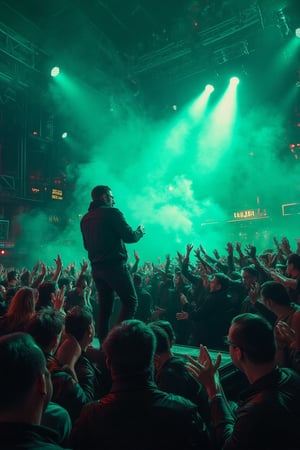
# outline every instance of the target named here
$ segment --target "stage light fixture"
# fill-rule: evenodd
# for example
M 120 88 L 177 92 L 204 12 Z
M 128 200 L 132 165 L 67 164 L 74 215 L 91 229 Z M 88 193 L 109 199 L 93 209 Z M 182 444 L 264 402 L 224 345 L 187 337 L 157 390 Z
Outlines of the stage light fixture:
M 239 84 L 240 80 L 238 77 L 234 76 L 235 77 L 231 77 L 230 80 L 230 84 L 234 86 L 237 86 Z
M 300 27 L 299 27 L 295 29 L 295 36 L 300 39 Z
M 52 68 L 50 74 L 51 72 L 51 76 L 53 77 L 57 77 L 58 76 L 60 72 L 60 68 L 57 66 L 56 66 Z
M 66 139 L 68 137 L 68 133 L 67 132 L 63 132 L 61 137 L 63 138 L 61 139 Z
M 210 85 L 212 84 L 207 84 L 205 88 L 206 91 L 210 93 L 212 93 L 214 90 L 214 86 Z

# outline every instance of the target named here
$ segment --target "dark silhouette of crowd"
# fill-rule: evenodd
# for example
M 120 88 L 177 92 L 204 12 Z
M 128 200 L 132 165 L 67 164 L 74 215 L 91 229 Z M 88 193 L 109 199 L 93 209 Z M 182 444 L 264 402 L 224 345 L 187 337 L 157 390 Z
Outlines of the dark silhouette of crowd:
M 300 241 L 293 247 L 287 238 L 275 239 L 273 248 L 258 250 L 255 246 L 228 242 L 223 251 L 216 249 L 210 255 L 201 244 L 197 247 L 190 243 L 160 262 L 143 261 L 136 249 L 127 262 L 127 272 L 132 279 L 138 304 L 130 319 L 119 321 L 122 304 L 116 292 L 107 335 L 100 340 L 99 327 L 99 291 L 96 287 L 90 264 L 83 258 L 80 264 L 63 262 L 58 254 L 52 268 L 39 259 L 33 268 L 0 267 L 0 355 L 2 366 L 0 373 L 0 449 L 133 449 L 250 449 L 300 449 Z M 227 396 L 222 385 L 220 366 L 224 353 L 231 356 L 232 365 L 245 375 L 246 387 L 237 392 L 238 401 Z M 179 347 L 200 348 L 199 357 L 177 355 L 175 349 Z

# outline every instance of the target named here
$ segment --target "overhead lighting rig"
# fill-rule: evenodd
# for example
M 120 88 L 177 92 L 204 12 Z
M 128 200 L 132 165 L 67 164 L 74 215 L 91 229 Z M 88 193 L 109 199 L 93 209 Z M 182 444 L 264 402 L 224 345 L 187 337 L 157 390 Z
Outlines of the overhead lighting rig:
M 207 63 L 204 58 L 200 59 L 204 48 L 219 43 L 221 48 L 216 48 L 216 45 L 211 52 L 216 63 L 220 64 L 239 57 L 250 54 L 248 40 L 244 39 L 238 41 L 232 44 L 224 45 L 226 40 L 243 31 L 255 27 L 258 29 L 264 29 L 264 25 L 261 12 L 259 5 L 256 3 L 243 10 L 235 16 L 218 24 L 198 32 L 195 35 L 193 43 L 188 40 L 182 40 L 174 42 L 154 51 L 145 54 L 138 58 L 133 70 L 133 74 L 141 74 L 163 65 L 179 59 L 190 59 L 192 65 L 193 61 L 197 63 L 197 71 L 206 69 Z M 203 67 L 199 68 L 199 62 Z M 190 65 L 189 70 L 193 70 Z
M 11 83 L 15 83 L 18 87 L 27 88 L 31 83 L 32 77 L 29 73 L 40 72 L 37 63 L 37 57 L 41 56 L 43 52 L 40 50 L 30 42 L 2 23 L 0 21 L 0 78 L 4 81 Z M 44 58 L 48 56 L 43 53 Z

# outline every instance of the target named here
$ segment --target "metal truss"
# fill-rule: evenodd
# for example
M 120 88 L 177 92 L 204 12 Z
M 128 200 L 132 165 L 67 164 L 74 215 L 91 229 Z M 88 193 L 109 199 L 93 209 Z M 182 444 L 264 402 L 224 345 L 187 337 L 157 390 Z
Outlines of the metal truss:
M 232 44 L 218 49 L 213 52 L 213 58 L 214 62 L 221 65 L 231 60 L 250 54 L 249 45 L 248 41 L 247 40 L 243 40 Z
M 146 72 L 161 65 L 183 57 L 184 56 L 188 55 L 192 52 L 191 48 L 187 47 L 185 41 L 181 41 L 174 43 L 170 44 L 153 52 L 144 55 L 140 57 L 137 63 L 134 68 L 134 74 L 140 74 Z
M 233 17 L 199 33 L 198 36 L 203 46 L 211 45 L 222 40 L 251 27 L 255 26 L 259 26 L 260 28 L 264 28 L 261 11 L 257 3 L 250 6 L 250 7 L 243 10 L 237 15 Z
M 41 54 L 41 51 L 32 43 L 26 40 L 4 24 L 0 22 L 0 79 L 9 83 L 14 83 L 21 87 L 25 88 L 29 86 L 31 77 L 28 76 L 28 72 L 39 72 L 37 65 L 37 56 Z
M 4 175 L 0 175 L 0 190 L 3 190 L 8 191 L 6 190 L 14 191 L 15 189 L 15 178 L 12 176 Z
M 264 29 L 261 11 L 257 3 L 256 3 L 241 11 L 238 15 L 198 33 L 192 46 L 190 42 L 183 40 L 172 43 L 157 50 L 148 53 L 140 57 L 133 69 L 134 74 L 140 74 L 148 71 L 178 59 L 182 59 L 188 55 L 194 55 L 195 51 L 201 54 L 201 49 L 208 47 L 218 43 L 222 45 L 219 49 L 214 45 L 212 52 L 213 57 L 217 65 L 250 53 L 247 40 L 239 40 L 239 42 L 232 44 L 224 45 L 227 39 L 236 35 L 242 31 L 256 27 L 260 29 Z
M 36 59 L 37 49 L 33 45 L 33 44 L 27 41 L 12 30 L 2 23 L 0 23 L 0 51 L 16 61 L 21 64 L 33 70 L 37 70 L 36 65 Z

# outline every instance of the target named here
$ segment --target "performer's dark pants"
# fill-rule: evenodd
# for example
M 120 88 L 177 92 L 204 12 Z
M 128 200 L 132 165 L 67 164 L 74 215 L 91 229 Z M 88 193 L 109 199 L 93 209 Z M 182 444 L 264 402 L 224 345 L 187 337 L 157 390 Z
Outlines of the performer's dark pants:
M 125 262 L 119 262 L 112 265 L 94 264 L 92 266 L 92 274 L 98 294 L 99 307 L 98 330 L 98 337 L 101 345 L 109 330 L 109 323 L 114 303 L 115 293 L 119 296 L 120 300 L 121 308 L 117 321 L 119 323 L 124 320 L 131 319 L 133 318 L 137 307 L 137 296 L 131 275 Z

